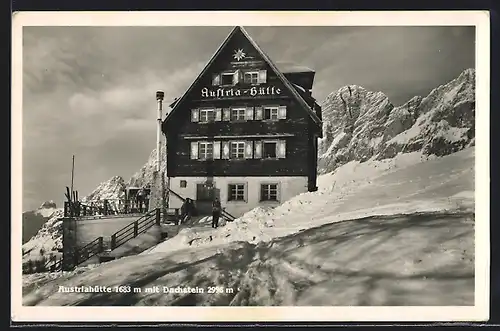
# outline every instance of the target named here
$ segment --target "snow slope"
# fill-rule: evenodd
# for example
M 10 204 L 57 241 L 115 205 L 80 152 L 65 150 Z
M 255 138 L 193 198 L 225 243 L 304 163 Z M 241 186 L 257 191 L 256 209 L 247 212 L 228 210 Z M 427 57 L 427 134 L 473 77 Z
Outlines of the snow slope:
M 25 289 L 23 305 L 473 305 L 474 298 L 474 147 L 461 152 L 425 161 L 418 153 L 404 154 L 395 159 L 346 164 L 346 169 L 321 178 L 322 188 L 317 192 L 303 194 L 272 210 L 256 209 L 219 229 L 204 228 L 182 231 L 175 237 L 166 241 L 147 253 L 110 262 L 70 277 L 56 278 L 44 284 L 38 277 L 39 289 Z M 222 286 L 232 289 L 231 293 L 208 295 L 180 293 L 149 293 L 121 294 L 57 293 L 58 286 L 102 285 L 111 286 L 124 284 L 143 289 L 153 286 L 188 286 L 195 287 Z
M 400 154 L 394 159 L 364 162 L 353 161 L 337 169 L 334 173 L 321 176 L 319 180 L 320 189 L 316 192 L 301 194 L 273 209 L 256 208 L 235 221 L 218 230 L 203 228 L 192 228 L 183 230 L 175 237 L 161 244 L 148 252 L 168 252 L 189 246 L 214 245 L 231 241 L 243 240 L 252 242 L 265 241 L 315 226 L 333 222 L 375 215 L 388 215 L 405 212 L 440 211 L 455 208 L 457 203 L 464 203 L 461 197 L 451 197 L 455 194 L 471 195 L 473 200 L 473 185 L 474 157 L 473 150 L 469 149 L 444 159 L 432 159 L 428 160 L 419 153 Z M 445 185 L 458 192 L 435 199 L 433 195 L 434 186 Z M 450 161 L 459 163 L 454 170 L 447 171 Z M 457 182 L 465 184 L 453 186 Z M 392 181 L 397 177 L 399 181 Z M 469 207 L 473 208 L 473 201 Z

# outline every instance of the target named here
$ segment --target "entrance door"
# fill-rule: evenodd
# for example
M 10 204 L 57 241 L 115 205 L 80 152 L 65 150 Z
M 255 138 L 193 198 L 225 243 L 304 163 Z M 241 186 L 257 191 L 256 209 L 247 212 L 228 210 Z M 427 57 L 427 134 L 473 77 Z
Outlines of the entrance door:
M 219 198 L 219 190 L 211 183 L 206 183 L 202 184 L 197 184 L 196 202 L 196 206 L 199 214 L 203 215 L 207 215 L 211 214 L 212 210 L 212 203 L 215 197 Z

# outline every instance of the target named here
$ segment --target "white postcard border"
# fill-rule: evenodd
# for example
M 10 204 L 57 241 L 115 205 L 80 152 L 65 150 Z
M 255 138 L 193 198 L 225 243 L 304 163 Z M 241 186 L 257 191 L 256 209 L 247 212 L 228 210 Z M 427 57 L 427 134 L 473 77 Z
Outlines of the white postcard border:
M 61 322 L 104 322 L 108 321 L 141 322 L 184 322 L 225 321 L 229 322 L 244 321 L 250 322 L 277 321 L 416 321 L 483 321 L 489 318 L 490 265 L 489 198 L 489 104 L 490 38 L 489 13 L 485 11 L 438 11 L 320 12 L 278 11 L 242 12 L 236 11 L 192 12 L 177 11 L 173 12 L 18 12 L 13 15 L 12 58 L 12 161 L 11 186 L 12 198 L 11 291 L 12 321 Z M 22 32 L 23 26 L 125 26 L 294 26 L 437 26 L 441 25 L 458 26 L 476 26 L 476 163 L 475 192 L 476 196 L 475 249 L 475 305 L 470 307 L 290 307 L 37 307 L 22 307 L 21 235 L 22 195 Z

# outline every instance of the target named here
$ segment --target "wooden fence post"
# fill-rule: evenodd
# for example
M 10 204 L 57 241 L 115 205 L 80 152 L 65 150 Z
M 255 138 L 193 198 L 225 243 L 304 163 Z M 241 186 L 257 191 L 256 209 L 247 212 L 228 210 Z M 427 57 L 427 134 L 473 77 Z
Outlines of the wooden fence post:
M 179 225 L 181 220 L 180 217 L 179 212 L 179 208 L 175 208 L 175 213 L 174 211 L 175 219 L 175 224 L 178 225 Z
M 155 213 L 156 211 L 156 225 L 158 225 L 158 227 L 161 223 L 161 213 L 159 208 L 156 208 Z
M 64 203 L 64 217 L 68 217 L 68 203 L 66 200 Z
M 134 224 L 134 237 L 137 237 L 138 233 L 138 221 L 135 221 Z
M 103 202 L 104 206 L 104 215 L 106 215 L 107 217 L 108 213 L 108 200 L 106 199 L 105 198 Z
M 116 234 L 113 234 L 111 237 L 110 249 L 113 250 L 115 249 L 116 245 Z
M 74 251 L 73 258 L 73 262 L 72 269 L 74 269 L 77 265 L 78 267 L 79 257 L 79 252 L 77 248 L 75 248 Z
M 98 252 L 101 253 L 104 251 L 103 241 L 103 237 L 101 237 L 103 236 L 99 237 L 98 246 Z

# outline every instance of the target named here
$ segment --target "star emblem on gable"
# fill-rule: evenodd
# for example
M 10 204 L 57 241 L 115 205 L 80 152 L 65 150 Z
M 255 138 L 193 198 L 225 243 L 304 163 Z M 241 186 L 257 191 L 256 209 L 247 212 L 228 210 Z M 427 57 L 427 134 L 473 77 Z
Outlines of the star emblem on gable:
M 233 54 L 233 58 L 237 60 L 238 61 L 239 61 L 244 58 L 245 58 L 246 55 L 244 51 L 242 50 L 244 49 L 239 49 L 234 51 L 236 52 Z

